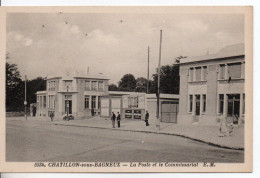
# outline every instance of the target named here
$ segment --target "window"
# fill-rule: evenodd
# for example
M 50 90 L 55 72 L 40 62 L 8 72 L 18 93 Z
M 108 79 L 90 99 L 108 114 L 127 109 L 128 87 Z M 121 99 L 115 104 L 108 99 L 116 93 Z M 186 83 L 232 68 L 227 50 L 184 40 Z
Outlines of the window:
M 72 95 L 65 95 L 65 100 L 68 100 L 66 99 L 71 100 L 72 100 Z
M 234 63 L 232 64 L 228 64 L 228 67 L 229 77 L 231 77 L 231 79 L 236 78 L 241 78 L 241 63 Z
M 49 108 L 53 108 L 54 110 L 55 106 L 55 96 L 53 95 L 49 95 Z
M 195 80 L 197 81 L 201 81 L 201 67 L 196 67 L 195 70 Z
M 206 112 L 206 95 L 203 95 L 203 108 L 202 112 Z
M 91 84 L 91 90 L 97 90 L 97 82 L 96 81 L 92 81 Z
M 72 80 L 65 80 L 64 83 L 65 87 L 70 86 L 68 87 L 72 87 Z
M 85 109 L 89 109 L 89 103 L 90 97 L 89 96 L 85 96 Z
M 202 80 L 206 81 L 207 79 L 207 66 L 204 66 L 203 69 L 203 76 Z
M 48 84 L 48 90 L 54 91 L 55 89 L 55 81 L 49 81 Z
M 196 99 L 195 104 L 195 110 L 196 108 L 195 113 L 196 115 L 200 115 L 200 95 L 195 95 Z
M 222 63 L 219 67 L 219 79 L 225 79 L 225 65 L 223 64 Z
M 51 81 L 53 82 L 53 86 L 52 90 L 55 90 L 55 81 Z
M 131 108 L 138 108 L 138 97 L 128 97 L 128 107 Z
M 245 114 L 245 94 L 243 94 L 243 99 L 242 104 L 243 102 L 243 107 L 242 114 Z
M 101 108 L 101 98 L 102 97 L 98 96 L 98 108 Z
M 98 89 L 99 91 L 103 91 L 103 82 L 98 82 Z
M 90 81 L 85 81 L 85 90 L 90 90 Z
M 224 94 L 219 94 L 219 114 L 223 115 L 224 105 Z
M 48 83 L 48 90 L 50 90 L 50 80 Z
M 194 75 L 193 77 L 194 73 L 194 69 L 192 68 L 190 68 L 189 73 L 189 81 L 193 81 Z
M 44 96 L 43 99 L 43 106 L 45 109 L 46 105 L 46 96 Z
M 189 112 L 192 112 L 193 102 L 193 95 L 190 95 L 189 98 Z
M 91 100 L 92 104 L 91 107 L 95 109 L 96 107 L 96 96 L 92 96 L 91 98 L 92 102 Z

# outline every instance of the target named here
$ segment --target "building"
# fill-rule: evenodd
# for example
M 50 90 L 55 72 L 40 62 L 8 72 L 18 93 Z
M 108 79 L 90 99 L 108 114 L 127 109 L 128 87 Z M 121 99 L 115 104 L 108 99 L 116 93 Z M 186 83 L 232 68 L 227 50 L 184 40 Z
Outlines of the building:
M 113 91 L 109 91 L 107 96 L 102 96 L 101 101 L 101 117 L 110 117 L 112 112 L 116 113 L 120 111 L 122 118 L 129 119 L 145 119 L 145 111 L 149 111 L 150 117 L 150 122 L 156 121 L 157 99 L 155 94 L 149 94 L 138 92 L 133 92 Z M 177 123 L 177 119 L 179 100 L 179 96 L 172 94 L 160 94 L 160 122 L 168 122 Z
M 245 106 L 245 92 L 244 88 L 245 78 L 245 59 L 244 44 L 237 44 L 225 47 L 215 54 L 210 54 L 202 56 L 185 58 L 180 61 L 180 103 L 178 120 L 180 124 L 214 125 L 219 122 L 220 117 L 226 118 L 229 123 L 240 124 L 244 122 Z
M 54 117 L 58 119 L 62 119 L 67 113 L 71 114 L 77 118 L 82 118 L 87 117 L 92 115 L 90 114 L 100 114 L 101 102 L 101 96 L 108 94 L 108 78 L 101 74 L 95 75 L 77 76 L 76 74 L 74 77 L 67 74 L 68 75 L 53 77 L 49 77 L 46 79 L 47 85 L 46 84 L 47 90 L 45 91 L 40 91 L 36 93 L 37 97 L 37 106 L 36 116 L 44 117 L 49 116 L 50 112 L 54 111 Z

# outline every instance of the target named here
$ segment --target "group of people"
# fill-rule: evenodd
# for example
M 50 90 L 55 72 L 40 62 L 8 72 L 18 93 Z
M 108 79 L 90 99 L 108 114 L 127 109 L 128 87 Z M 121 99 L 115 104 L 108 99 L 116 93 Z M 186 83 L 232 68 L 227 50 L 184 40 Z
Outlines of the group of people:
M 117 120 L 118 129 L 120 126 L 121 116 L 119 112 L 117 112 L 117 117 L 113 111 L 112 113 L 112 118 L 111 116 L 112 123 L 112 127 L 115 128 L 115 121 Z
M 117 121 L 118 128 L 120 128 L 120 126 L 121 116 L 119 112 L 118 111 L 116 116 L 114 112 L 112 112 L 111 120 L 112 122 L 112 127 L 115 128 L 115 122 Z M 149 126 L 149 115 L 148 111 L 146 111 L 145 118 L 146 127 L 147 126 Z

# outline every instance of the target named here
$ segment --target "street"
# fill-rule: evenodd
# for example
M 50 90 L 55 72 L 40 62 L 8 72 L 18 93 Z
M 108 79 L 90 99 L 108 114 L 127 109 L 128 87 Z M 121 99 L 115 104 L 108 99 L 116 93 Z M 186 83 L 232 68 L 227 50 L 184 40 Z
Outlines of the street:
M 223 149 L 180 137 L 168 135 L 161 135 L 157 134 L 114 130 L 93 128 L 69 126 L 56 125 L 50 122 L 36 121 L 28 121 L 10 120 L 6 119 L 6 162 L 44 162 L 57 161 L 92 162 L 114 161 L 121 162 L 217 162 L 243 162 L 244 158 L 244 151 L 233 150 L 229 149 Z

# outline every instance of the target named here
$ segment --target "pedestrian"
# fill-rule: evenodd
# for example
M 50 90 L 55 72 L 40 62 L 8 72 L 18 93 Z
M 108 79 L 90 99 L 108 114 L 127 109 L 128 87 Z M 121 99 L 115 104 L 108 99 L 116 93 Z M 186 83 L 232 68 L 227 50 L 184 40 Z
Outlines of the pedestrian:
M 220 121 L 219 136 L 220 137 L 224 137 L 228 136 L 228 133 L 226 120 L 223 116 L 222 118 L 221 116 Z
M 53 122 L 53 120 L 54 114 L 52 110 L 50 113 L 51 122 Z
M 149 113 L 150 112 L 146 111 L 145 118 L 146 126 L 149 126 L 149 121 L 148 123 L 149 117 Z
M 119 112 L 117 112 L 117 120 L 118 128 L 120 128 L 120 123 L 121 117 Z
M 114 113 L 115 112 L 112 112 L 112 116 L 111 119 L 112 123 L 112 127 L 115 128 L 115 121 L 116 117 Z

